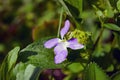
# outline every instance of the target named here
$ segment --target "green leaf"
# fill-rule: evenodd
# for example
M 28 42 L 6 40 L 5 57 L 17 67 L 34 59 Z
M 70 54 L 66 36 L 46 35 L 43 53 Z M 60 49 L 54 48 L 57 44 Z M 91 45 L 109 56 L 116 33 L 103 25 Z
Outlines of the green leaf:
M 120 27 L 114 24 L 108 23 L 107 23 L 103 25 L 105 28 L 115 31 L 120 31 Z
M 82 0 L 76 0 L 75 2 L 74 0 L 64 0 L 65 3 L 66 3 L 67 6 L 68 6 L 68 8 L 71 11 L 71 13 L 73 13 L 77 17 L 80 16 L 80 14 L 82 13 L 82 5 L 83 3 L 82 3 Z M 74 11 L 76 11 L 75 13 Z M 76 14 L 76 12 L 78 13 Z M 78 9 L 78 12 L 77 12 Z M 76 10 L 75 10 L 76 9 Z
M 29 80 L 33 72 L 34 72 L 35 66 L 34 66 L 30 64 L 26 67 L 24 74 L 24 76 L 25 80 Z
M 112 72 L 114 69 L 114 67 L 112 63 L 106 70 L 108 72 Z
M 35 78 L 35 75 L 38 75 L 40 70 L 38 68 L 36 72 L 35 68 L 36 70 L 36 67 L 30 64 L 26 67 L 24 74 L 24 80 L 36 80 L 37 76 Z M 35 74 L 33 77 L 34 72 Z
M 114 75 L 110 78 L 113 80 L 120 80 L 120 71 L 115 74 L 112 74 Z
M 20 47 L 16 47 L 8 53 L 8 59 L 7 57 L 8 63 L 8 72 L 16 62 L 18 55 L 18 53 L 20 49 Z
M 0 79 L 1 80 L 9 80 L 6 78 L 8 78 L 13 74 L 9 74 L 13 68 L 16 62 L 18 55 L 18 53 L 20 49 L 20 47 L 16 47 L 12 50 L 11 50 L 5 58 L 1 66 L 0 71 L 0 76 L 1 74 Z
M 94 51 L 92 55 L 94 57 L 96 57 L 105 56 L 105 52 L 104 54 L 103 49 L 101 45 L 98 45 Z
M 32 65 L 33 64 L 29 64 L 27 65 L 21 62 L 17 64 L 13 70 L 14 77 L 13 75 L 12 78 L 12 79 L 17 80 L 38 80 L 39 73 L 41 72 L 41 69 L 37 67 Z
M 82 0 L 75 0 L 77 1 L 71 0 L 59 0 L 59 1 L 68 12 L 71 16 L 72 13 L 72 16 L 76 17 L 76 18 L 80 16 L 80 13 L 82 13 L 82 3 L 83 5 Z
M 69 63 L 71 63 L 66 61 L 60 64 L 55 64 L 54 61 L 54 56 L 53 49 L 50 49 L 44 48 L 43 44 L 44 46 L 44 43 L 50 38 L 44 38 L 40 40 L 33 43 L 29 45 L 25 48 L 22 50 L 21 51 L 19 55 L 18 62 L 24 62 L 22 63 L 26 65 L 21 66 L 24 68 L 19 68 L 19 64 L 16 68 L 16 70 L 14 70 L 14 74 L 16 74 L 16 76 L 17 80 L 37 80 L 38 77 L 41 71 L 45 69 L 51 69 L 62 68 L 69 64 Z
M 66 11 L 68 15 L 72 16 L 72 15 L 67 6 L 63 0 L 58 0 L 64 8 Z
M 68 69 L 74 73 L 77 73 L 83 70 L 85 68 L 79 63 L 73 63 L 69 65 L 68 68 Z
M 48 49 L 43 46 L 46 40 L 47 42 L 48 38 L 43 38 L 45 39 L 42 39 L 33 43 L 29 45 L 21 51 L 19 57 L 19 61 L 21 61 L 28 64 L 32 64 L 36 66 L 41 68 L 42 69 L 49 69 L 62 68 L 66 66 L 69 62 L 66 61 L 60 64 L 55 64 L 54 61 L 54 56 L 55 56 L 52 49 Z
M 81 27 L 80 26 L 80 24 L 79 24 L 82 20 L 81 15 L 82 17 L 82 5 L 83 7 L 82 3 L 83 5 L 82 0 L 75 0 L 77 1 L 69 0 L 58 0 L 64 8 L 65 10 L 63 11 L 65 11 L 67 15 L 71 16 L 73 21 L 74 21 L 77 28 Z
M 105 13 L 106 17 L 112 18 L 114 15 L 113 7 L 111 5 L 109 0 L 107 0 L 105 1 L 106 5 L 105 3 L 106 7 L 104 8 L 106 8 Z
M 112 18 L 114 15 L 113 6 L 111 6 L 110 1 L 111 0 L 99 0 L 99 7 L 103 10 L 105 11 L 103 12 L 105 16 L 105 17 Z
M 24 73 L 26 66 L 24 63 L 21 62 L 17 64 L 13 70 L 13 77 L 11 77 L 15 79 L 13 80 L 17 79 L 15 80 L 24 80 Z
M 85 70 L 83 78 L 83 80 L 110 80 L 110 79 L 100 67 L 95 63 L 90 63 Z
M 120 12 L 120 0 L 118 0 L 117 4 L 117 8 Z

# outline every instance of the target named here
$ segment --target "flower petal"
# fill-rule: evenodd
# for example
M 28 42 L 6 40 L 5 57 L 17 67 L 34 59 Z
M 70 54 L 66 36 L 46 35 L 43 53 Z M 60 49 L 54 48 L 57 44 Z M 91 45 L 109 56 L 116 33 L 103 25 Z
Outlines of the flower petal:
M 66 43 L 63 42 L 61 42 L 58 44 L 57 45 L 54 49 L 54 52 L 56 55 L 61 53 L 62 51 L 67 50 L 67 48 L 64 44 Z
M 62 40 L 64 36 L 68 31 L 70 27 L 70 23 L 68 19 L 67 21 L 66 19 L 64 27 L 61 29 L 60 33 Z
M 66 46 L 65 47 L 63 42 L 59 43 L 54 49 L 54 52 L 56 56 L 55 57 L 55 63 L 57 64 L 63 62 L 66 58 L 68 54 L 68 52 Z
M 55 63 L 57 64 L 62 63 L 65 59 L 66 61 L 67 54 L 66 56 L 67 51 L 66 49 L 66 51 L 62 51 L 61 53 L 56 55 L 55 58 Z
M 67 47 L 68 47 L 74 50 L 83 48 L 85 46 L 79 43 L 78 42 L 76 38 L 73 38 L 69 40 L 68 43 L 69 43 Z
M 55 38 L 51 39 L 44 43 L 44 47 L 47 48 L 51 48 L 58 44 L 58 42 L 61 40 L 58 38 Z

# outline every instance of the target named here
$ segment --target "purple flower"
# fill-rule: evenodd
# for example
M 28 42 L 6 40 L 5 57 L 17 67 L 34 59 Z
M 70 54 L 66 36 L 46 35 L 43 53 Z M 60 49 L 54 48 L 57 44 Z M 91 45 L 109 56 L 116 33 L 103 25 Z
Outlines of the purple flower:
M 61 39 L 57 38 L 55 38 L 51 39 L 46 42 L 45 42 L 44 46 L 46 47 L 44 48 L 49 48 L 56 47 L 54 48 L 55 58 L 55 63 L 58 64 L 64 61 L 65 60 L 66 60 L 68 53 L 67 48 L 70 48 L 74 50 L 80 49 L 84 47 L 85 46 L 79 43 L 78 42 L 76 38 L 72 38 L 72 39 L 66 41 L 65 39 L 64 41 L 64 36 L 68 31 L 70 27 L 70 23 L 68 19 L 67 21 L 66 19 L 64 27 L 61 29 L 60 34 L 61 35 Z

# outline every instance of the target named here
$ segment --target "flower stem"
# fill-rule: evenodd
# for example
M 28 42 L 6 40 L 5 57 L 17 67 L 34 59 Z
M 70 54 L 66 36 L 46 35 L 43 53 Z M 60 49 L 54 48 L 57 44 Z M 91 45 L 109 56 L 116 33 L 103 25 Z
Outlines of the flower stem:
M 63 8 L 62 6 L 61 10 L 59 22 L 58 30 L 57 37 L 59 37 L 61 24 L 62 22 L 62 18 L 63 12 Z

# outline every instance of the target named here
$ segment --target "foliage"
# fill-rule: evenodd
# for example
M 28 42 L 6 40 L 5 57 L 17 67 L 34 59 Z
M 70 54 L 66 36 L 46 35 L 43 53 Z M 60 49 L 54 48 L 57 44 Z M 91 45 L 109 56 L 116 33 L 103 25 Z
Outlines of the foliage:
M 99 67 L 96 63 L 90 63 L 85 70 L 85 72 L 83 80 L 111 80 L 107 77 L 109 76 L 106 76 L 106 75 Z M 100 76 L 101 76 L 101 77 L 100 78 Z
M 11 76 L 11 74 L 10 74 L 14 68 L 16 61 L 17 61 L 18 53 L 20 49 L 20 47 L 16 47 L 8 53 L 8 57 L 7 55 L 3 62 L 0 68 L 0 73 L 1 77 L 0 75 L 0 80 L 6 80 L 10 78 Z
M 42 69 L 52 69 L 65 67 L 65 64 L 66 66 L 69 62 L 64 63 L 56 65 L 54 62 L 54 55 L 52 50 L 44 48 L 44 46 L 43 45 L 46 40 L 49 40 L 47 39 L 43 39 L 38 41 L 37 41 L 29 45 L 25 48 L 22 50 L 21 51 L 19 57 L 19 61 L 22 61 L 26 63 L 27 64 L 32 64 Z
M 13 0 L 9 0 L 5 2 L 0 0 L 1 5 L 0 6 L 0 14 L 2 14 L 0 21 L 1 30 L 0 35 L 2 39 L 0 41 L 0 55 L 4 56 L 7 51 L 12 48 L 15 47 L 15 48 L 10 51 L 6 56 L 2 62 L 0 69 L 0 80 L 40 80 L 38 79 L 44 80 L 45 78 L 50 80 L 59 78 L 57 76 L 63 77 L 59 79 L 70 80 L 81 80 L 79 79 L 86 80 L 119 80 L 120 78 L 120 21 L 120 0 L 92 0 L 94 1 L 86 0 L 75 0 L 77 1 L 69 0 L 55 0 L 51 1 L 45 0 L 16 0 L 18 1 Z M 63 24 L 66 19 L 71 21 L 71 27 L 69 32 L 65 35 L 65 39 L 68 40 L 72 38 L 76 38 L 80 44 L 84 44 L 84 48 L 79 50 L 73 50 L 68 48 L 68 54 L 67 58 L 64 62 L 59 64 L 55 64 L 54 59 L 55 54 L 53 49 L 48 49 L 44 47 L 44 43 L 50 39 L 54 38 L 56 34 L 59 37 L 60 29 L 61 25 L 64 26 Z M 62 74 L 58 69 L 62 69 Z M 16 47 L 14 46 L 19 45 L 21 47 Z M 57 28 L 58 24 L 60 26 Z M 26 47 L 24 46 L 29 45 Z

